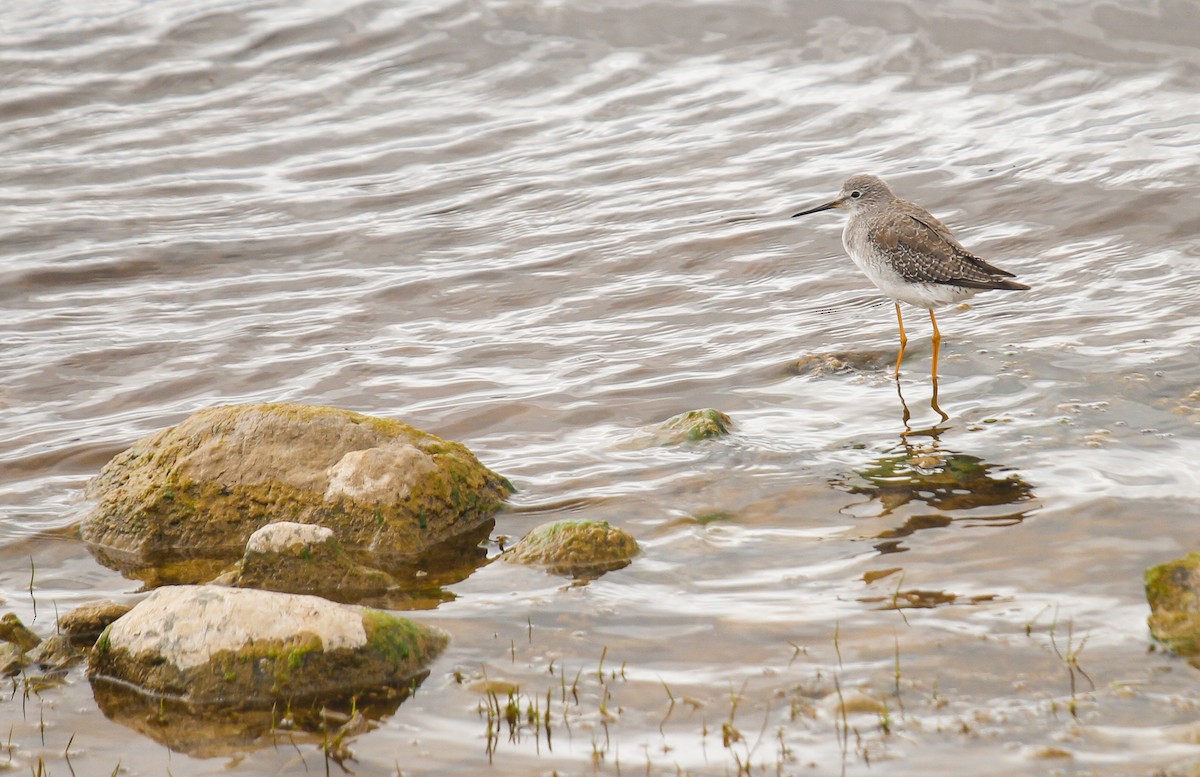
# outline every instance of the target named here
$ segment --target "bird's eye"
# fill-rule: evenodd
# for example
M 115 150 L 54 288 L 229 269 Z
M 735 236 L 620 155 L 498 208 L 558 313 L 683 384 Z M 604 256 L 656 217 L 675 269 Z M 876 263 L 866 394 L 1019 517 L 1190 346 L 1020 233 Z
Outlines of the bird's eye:
M 854 199 L 857 199 L 861 197 L 861 192 L 856 190 L 856 191 L 851 192 L 850 197 Z

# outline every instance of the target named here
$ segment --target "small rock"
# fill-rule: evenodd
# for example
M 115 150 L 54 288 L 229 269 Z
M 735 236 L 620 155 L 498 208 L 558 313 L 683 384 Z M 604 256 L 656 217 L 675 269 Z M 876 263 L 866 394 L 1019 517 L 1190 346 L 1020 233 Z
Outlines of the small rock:
M 27 652 L 35 648 L 41 642 L 41 638 L 25 626 L 15 613 L 6 613 L 0 620 L 0 641 L 11 643 L 23 652 Z
M 245 588 L 255 588 L 273 591 L 319 595 L 339 601 L 351 601 L 387 591 L 396 582 L 387 573 L 364 566 L 353 559 L 343 548 L 331 529 L 320 526 L 279 521 L 260 528 L 248 539 L 245 555 L 233 572 L 213 582 Z
M 422 673 L 449 640 L 442 632 L 380 610 L 334 603 L 318 597 L 207 585 L 161 587 L 107 628 L 90 654 L 89 677 L 94 681 L 115 680 L 150 694 L 171 696 L 192 705 L 211 705 L 260 709 L 298 699 L 317 699 L 332 695 L 344 696 L 381 687 L 399 687 Z
M 1193 665 L 1200 666 L 1200 553 L 1193 552 L 1183 558 L 1149 568 L 1144 573 L 1145 592 L 1151 611 L 1148 622 L 1152 636 L 1182 657 L 1190 659 Z
M 623 447 L 630 449 L 670 446 L 720 437 L 729 434 L 733 423 L 729 416 L 715 409 L 701 409 L 679 414 L 658 425 L 640 430 L 637 436 Z
M 54 670 L 65 669 L 76 663 L 84 657 L 84 652 L 75 647 L 65 634 L 58 634 L 50 637 L 44 641 L 34 650 L 30 652 L 29 658 L 45 669 Z
M 26 653 L 12 643 L 4 642 L 0 644 L 0 677 L 7 677 L 18 674 L 26 664 Z
M 73 645 L 80 647 L 91 647 L 102 632 L 108 625 L 129 611 L 131 606 L 110 601 L 105 601 L 81 606 L 64 615 L 59 622 L 59 628 L 70 640 Z
M 603 521 L 585 520 L 563 520 L 536 527 L 505 554 L 504 558 L 509 562 L 544 567 L 552 573 L 580 577 L 590 577 L 628 565 L 639 550 L 638 544 L 632 535 Z

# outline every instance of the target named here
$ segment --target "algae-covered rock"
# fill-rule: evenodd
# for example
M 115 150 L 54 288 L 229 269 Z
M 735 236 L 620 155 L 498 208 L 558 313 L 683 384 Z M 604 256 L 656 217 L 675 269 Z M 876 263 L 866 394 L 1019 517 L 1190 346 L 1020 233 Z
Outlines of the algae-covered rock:
M 10 643 L 23 652 L 27 652 L 37 647 L 42 639 L 25 626 L 15 613 L 6 613 L 0 620 L 0 641 Z
M 236 559 L 252 532 L 265 524 L 282 521 L 319 524 L 331 528 L 345 548 L 395 557 L 411 557 L 440 542 L 479 527 L 493 515 L 512 488 L 505 479 L 484 467 L 465 446 L 435 437 L 400 422 L 334 408 L 287 404 L 221 406 L 198 412 L 176 426 L 143 438 L 108 463 L 88 486 L 87 495 L 96 502 L 82 524 L 82 536 L 102 562 L 123 569 L 196 557 Z
M 195 705 L 264 709 L 278 703 L 332 696 L 346 696 L 379 687 L 405 685 L 421 674 L 449 641 L 444 633 L 380 610 L 334 603 L 318 597 L 215 586 L 161 587 L 106 629 L 90 654 L 89 678 L 96 681 L 114 680 L 153 695 L 163 695 Z
M 688 442 L 694 442 L 728 435 L 733 424 L 729 416 L 715 409 L 701 409 L 686 412 L 675 416 L 657 425 L 641 429 L 636 437 L 623 447 L 634 449 L 679 445 Z
M 345 551 L 331 529 L 316 525 L 281 522 L 267 525 L 254 532 L 247 543 L 244 556 L 232 572 L 217 579 L 216 583 L 281 592 L 319 595 L 338 601 L 351 601 L 386 591 L 395 581 L 386 573 L 360 564 Z
M 1183 558 L 1149 568 L 1144 573 L 1146 595 L 1151 611 L 1148 622 L 1152 636 L 1181 656 L 1188 658 L 1193 665 L 1200 666 L 1200 553 L 1193 552 Z
M 534 529 L 508 551 L 503 557 L 509 562 L 544 567 L 552 573 L 581 577 L 594 577 L 604 572 L 621 568 L 629 564 L 639 550 L 638 544 L 632 535 L 603 521 L 585 520 L 562 520 L 540 526 Z
M 68 667 L 82 656 L 81 652 L 73 647 L 66 635 L 56 634 L 44 640 L 25 626 L 14 613 L 7 613 L 0 621 L 0 677 L 18 672 L 35 665 L 44 669 L 57 670 Z
M 67 636 L 73 645 L 80 647 L 90 647 L 108 625 L 129 611 L 131 606 L 109 601 L 80 606 L 63 616 L 59 622 L 59 627 L 63 634 Z

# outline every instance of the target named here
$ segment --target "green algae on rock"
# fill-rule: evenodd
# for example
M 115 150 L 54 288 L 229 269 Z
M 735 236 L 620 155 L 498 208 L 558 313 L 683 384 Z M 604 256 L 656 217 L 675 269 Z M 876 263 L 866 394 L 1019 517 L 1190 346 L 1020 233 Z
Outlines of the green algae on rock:
M 622 447 L 633 449 L 670 446 L 720 437 L 729 434 L 733 423 L 730 417 L 718 410 L 709 408 L 689 411 L 672 417 L 660 424 L 642 429 L 637 436 Z
M 25 671 L 27 667 L 36 666 L 52 672 L 64 669 L 79 660 L 83 653 L 76 648 L 65 634 L 55 634 L 44 640 L 25 626 L 14 613 L 6 613 L 0 621 L 0 676 L 7 676 Z
M 122 569 L 197 557 L 234 558 L 240 555 L 250 534 L 265 524 L 285 521 L 329 526 L 345 548 L 405 559 L 487 522 L 513 489 L 507 480 L 484 467 L 464 445 L 441 439 L 394 420 L 373 417 L 335 408 L 282 403 L 217 407 L 199 411 L 180 424 L 144 438 L 106 464 L 86 490 L 94 504 L 82 524 L 81 535 L 101 562 Z
M 1148 568 L 1144 574 L 1145 592 L 1151 611 L 1148 622 L 1152 636 L 1194 665 L 1200 667 L 1200 553 L 1193 552 L 1183 558 Z
M 106 629 L 89 656 L 89 677 L 94 682 L 115 681 L 152 695 L 169 697 L 192 705 L 261 710 L 280 703 L 349 695 L 382 687 L 400 687 L 422 674 L 449 641 L 445 633 L 380 610 L 334 603 L 319 597 L 216 586 L 161 587 Z
M 31 651 L 41 643 L 42 639 L 24 625 L 16 614 L 11 612 L 5 614 L 0 620 L 0 641 L 10 643 L 17 647 L 20 651 L 25 652 Z
M 544 567 L 552 573 L 587 578 L 626 566 L 639 551 L 638 544 L 632 535 L 603 521 L 585 520 L 561 520 L 536 527 L 502 556 L 509 562 Z
M 365 566 L 357 561 L 343 548 L 331 529 L 311 524 L 280 522 L 266 525 L 253 533 L 247 543 L 244 556 L 230 572 L 216 579 L 213 583 L 281 592 L 319 595 L 337 601 L 348 602 L 384 592 L 395 584 L 395 580 L 385 572 Z

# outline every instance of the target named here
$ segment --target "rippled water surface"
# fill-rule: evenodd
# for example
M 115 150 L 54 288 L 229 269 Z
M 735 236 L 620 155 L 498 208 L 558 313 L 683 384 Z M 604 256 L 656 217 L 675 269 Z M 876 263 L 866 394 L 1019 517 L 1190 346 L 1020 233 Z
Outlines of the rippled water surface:
M 585 585 L 509 564 L 485 564 L 417 616 L 454 637 L 418 694 L 349 742 L 354 774 L 898 774 L 1149 774 L 1200 759 L 1200 673 L 1149 645 L 1141 570 L 1196 548 L 1200 477 L 1200 210 L 1200 16 L 1192 2 L 546 2 L 129 2 L 5 4 L 0 10 L 0 468 L 0 606 L 49 635 L 57 612 L 100 599 L 138 600 L 140 584 L 98 565 L 72 533 L 84 482 L 130 442 L 212 404 L 282 400 L 327 404 L 395 418 L 464 443 L 520 488 L 487 547 L 559 516 L 602 518 L 637 535 L 644 552 L 632 566 Z M 897 340 L 893 312 L 842 253 L 837 212 L 790 220 L 793 211 L 829 200 L 849 173 L 874 172 L 948 223 L 966 245 L 1034 287 L 979 295 L 968 309 L 941 310 L 940 421 L 931 404 L 929 321 L 908 310 L 909 349 L 899 383 L 889 376 Z M 62 685 L 0 699 L 0 766 L 86 774 L 307 774 L 325 769 L 319 741 L 301 738 L 214 755 L 173 750 L 102 715 L 80 668 Z M 643 450 L 627 444 L 639 428 L 703 406 L 729 413 L 735 433 L 706 443 Z M 555 715 L 551 739 L 529 727 L 489 740 L 483 676 Z

